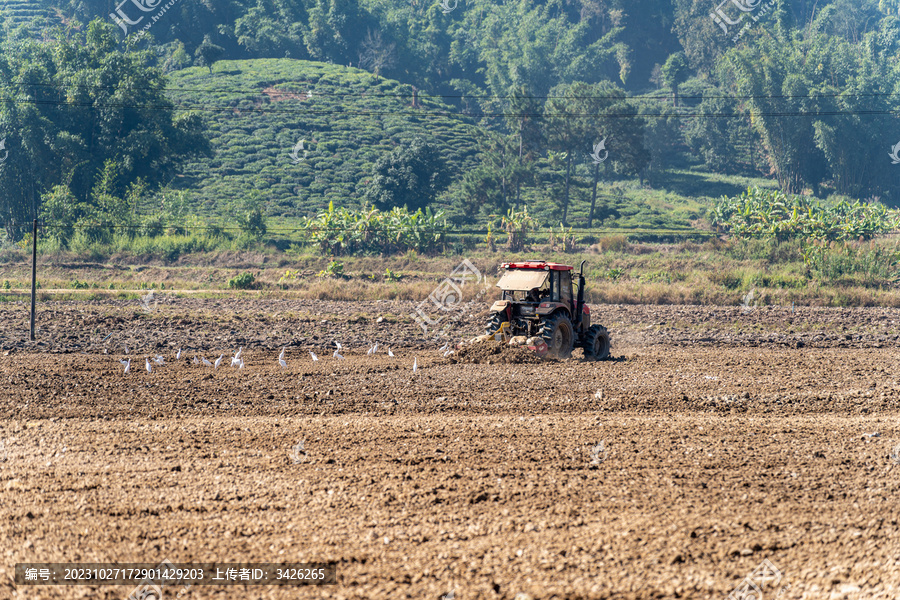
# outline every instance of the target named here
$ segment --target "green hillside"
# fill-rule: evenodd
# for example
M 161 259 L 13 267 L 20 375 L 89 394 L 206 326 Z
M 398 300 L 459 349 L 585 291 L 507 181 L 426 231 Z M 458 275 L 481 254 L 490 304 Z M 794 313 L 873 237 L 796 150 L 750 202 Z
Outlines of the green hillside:
M 41 19 L 37 22 L 45 28 L 50 27 L 59 23 L 59 19 L 57 15 L 57 9 L 51 8 L 47 8 L 44 3 L 37 0 L 3 0 L 0 4 L 0 21 L 7 22 L 13 26 L 24 25 L 30 26 L 35 19 Z
M 190 191 L 196 210 L 202 215 L 221 216 L 251 201 L 263 200 L 269 216 L 295 217 L 314 214 L 332 201 L 344 207 L 358 203 L 375 159 L 419 135 L 439 146 L 454 178 L 475 164 L 479 131 L 469 119 L 456 115 L 451 107 L 429 99 L 419 99 L 418 108 L 412 108 L 413 87 L 372 75 L 365 71 L 323 63 L 288 59 L 262 59 L 257 60 L 217 62 L 211 75 L 206 68 L 194 67 L 170 74 L 170 97 L 179 107 L 197 109 L 204 119 L 215 156 L 187 163 L 172 186 Z M 300 141 L 304 141 L 299 163 L 295 163 L 291 151 Z

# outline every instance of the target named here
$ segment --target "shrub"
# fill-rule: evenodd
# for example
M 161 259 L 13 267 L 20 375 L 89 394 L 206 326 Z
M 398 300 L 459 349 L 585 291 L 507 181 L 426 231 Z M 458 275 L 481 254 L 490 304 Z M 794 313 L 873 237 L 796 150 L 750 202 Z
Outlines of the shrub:
M 599 250 L 602 252 L 612 251 L 610 252 L 624 253 L 628 251 L 631 247 L 627 237 L 623 234 L 604 235 L 598 240 Z
M 255 288 L 257 284 L 255 277 L 252 273 L 246 272 L 235 276 L 228 281 L 229 288 L 242 290 Z
M 318 273 L 318 277 L 327 277 L 344 278 L 345 276 L 343 271 L 344 267 L 343 263 L 335 261 L 331 261 L 331 263 L 323 270 Z

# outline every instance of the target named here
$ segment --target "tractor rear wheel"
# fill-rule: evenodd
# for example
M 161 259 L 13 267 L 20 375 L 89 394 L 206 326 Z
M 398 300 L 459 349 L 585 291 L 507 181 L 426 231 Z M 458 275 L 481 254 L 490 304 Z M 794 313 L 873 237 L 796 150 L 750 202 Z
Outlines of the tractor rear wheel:
M 542 322 L 539 332 L 539 336 L 543 338 L 548 347 L 548 356 L 552 358 L 568 358 L 571 354 L 574 344 L 574 330 L 570 320 L 564 313 L 558 313 L 545 318 Z
M 610 344 L 609 335 L 607 329 L 599 325 L 594 325 L 589 328 L 584 340 L 584 347 L 585 357 L 601 360 L 606 359 L 610 353 Z
M 486 334 L 491 335 L 495 333 L 499 330 L 503 323 L 507 321 L 506 314 L 496 312 L 492 313 L 486 325 L 485 332 Z

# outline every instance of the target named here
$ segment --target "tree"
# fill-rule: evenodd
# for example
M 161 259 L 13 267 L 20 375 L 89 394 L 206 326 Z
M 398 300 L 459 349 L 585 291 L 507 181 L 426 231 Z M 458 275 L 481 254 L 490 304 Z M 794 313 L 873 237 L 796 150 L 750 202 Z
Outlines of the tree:
M 480 213 L 505 213 L 511 205 L 517 203 L 518 190 L 521 184 L 534 178 L 528 164 L 528 160 L 518 155 L 519 147 L 518 140 L 506 138 L 494 133 L 489 133 L 481 148 L 482 163 L 474 169 L 466 171 L 462 178 L 462 196 L 458 203 L 463 214 L 471 221 Z
M 166 81 L 152 51 L 122 51 L 115 40 L 116 25 L 97 19 L 89 24 L 86 31 L 57 31 L 54 39 L 44 42 L 3 39 L 0 55 L 0 91 L 5 97 L 20 98 L 22 102 L 0 104 L 0 124 L 5 132 L 9 157 L 0 168 L 0 193 L 0 210 L 0 215 L 19 223 L 39 212 L 38 199 L 57 186 L 65 186 L 78 202 L 94 206 L 99 197 L 92 194 L 99 174 L 114 160 L 117 182 L 111 196 L 119 198 L 129 183 L 141 178 L 153 187 L 172 178 L 179 163 L 186 157 L 210 152 L 200 116 L 188 114 L 176 115 L 173 104 L 165 95 Z
M 208 35 L 204 39 L 203 43 L 196 50 L 195 54 L 201 66 L 207 66 L 211 74 L 212 68 L 215 62 L 221 59 L 225 53 L 225 49 L 221 46 L 212 43 Z
M 562 223 L 567 226 L 571 179 L 574 173 L 577 157 L 586 157 L 597 143 L 604 139 L 609 158 L 617 171 L 625 173 L 641 173 L 650 160 L 643 141 L 644 123 L 633 106 L 627 101 L 624 91 L 609 82 L 603 82 L 591 85 L 577 82 L 570 85 L 561 85 L 553 89 L 545 106 L 545 127 L 547 140 L 552 149 L 561 153 L 566 168 L 562 207 Z M 594 186 L 596 187 L 599 170 L 594 168 Z
M 803 31 L 792 31 L 784 38 L 778 33 L 791 21 L 786 10 L 777 14 L 783 24 L 770 33 L 758 36 L 744 47 L 734 49 L 725 56 L 723 77 L 739 95 L 747 97 L 746 105 L 782 190 L 787 193 L 801 193 L 808 185 L 818 197 L 822 183 L 831 186 L 839 193 L 852 196 L 891 195 L 895 199 L 898 190 L 890 169 L 882 168 L 884 151 L 891 146 L 882 133 L 896 128 L 896 116 L 891 114 L 900 101 L 900 76 L 897 19 L 886 18 L 857 44 L 822 33 L 830 21 L 830 12 L 824 12 Z
M 359 64 L 361 68 L 371 71 L 378 77 L 382 75 L 385 70 L 389 70 L 395 66 L 397 61 L 395 44 L 391 43 L 386 43 L 382 38 L 380 31 L 377 30 L 373 33 L 370 29 L 361 44 L 359 55 Z
M 372 180 L 365 193 L 365 200 L 381 210 L 404 206 L 411 212 L 425 208 L 434 201 L 438 193 L 444 190 L 449 183 L 449 177 L 444 160 L 434 146 L 421 138 L 415 138 L 409 144 L 379 158 L 374 165 Z
M 241 230 L 260 241 L 265 235 L 267 231 L 267 224 L 263 213 L 261 207 L 257 206 L 251 209 L 243 216 L 239 220 L 239 226 Z
M 684 52 L 679 51 L 669 56 L 665 63 L 662 67 L 660 73 L 665 84 L 672 89 L 673 95 L 673 104 L 678 107 L 678 87 L 688 79 L 690 75 L 690 70 Z

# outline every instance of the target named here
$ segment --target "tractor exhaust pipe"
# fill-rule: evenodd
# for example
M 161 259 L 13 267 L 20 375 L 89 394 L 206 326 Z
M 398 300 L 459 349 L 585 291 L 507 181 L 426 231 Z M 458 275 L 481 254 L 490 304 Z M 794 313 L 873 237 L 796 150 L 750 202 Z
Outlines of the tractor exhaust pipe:
M 581 260 L 578 284 L 578 292 L 577 294 L 575 324 L 576 328 L 581 325 L 584 305 L 584 289 L 585 285 L 584 266 L 587 260 Z

